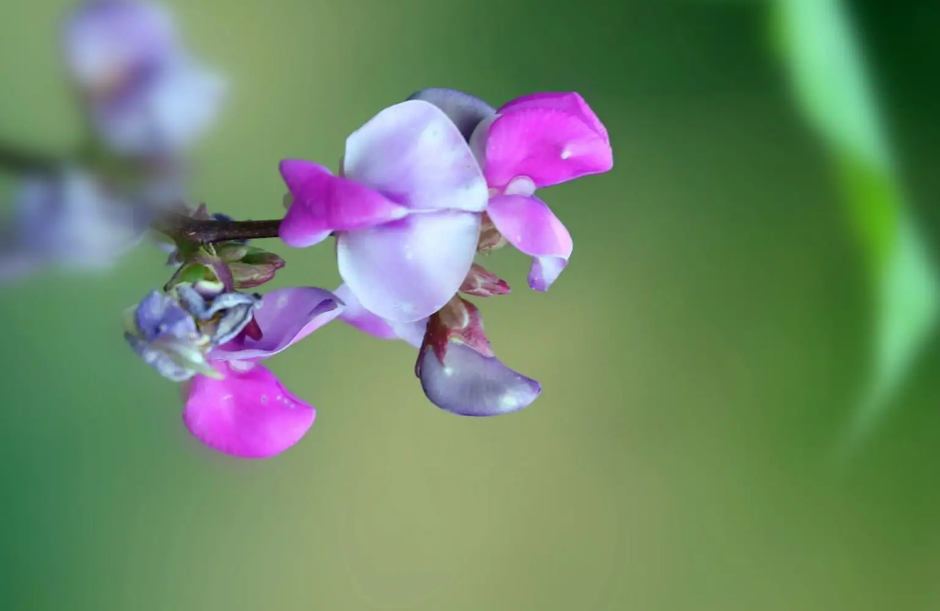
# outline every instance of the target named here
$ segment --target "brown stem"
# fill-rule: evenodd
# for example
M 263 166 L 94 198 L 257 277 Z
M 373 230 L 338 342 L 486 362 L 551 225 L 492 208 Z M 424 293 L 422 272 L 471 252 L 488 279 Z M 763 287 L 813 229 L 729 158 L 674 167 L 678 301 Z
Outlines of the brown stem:
M 14 174 L 25 174 L 48 173 L 56 171 L 62 164 L 63 160 L 51 155 L 46 155 L 23 149 L 22 147 L 0 142 L 0 171 L 5 171 Z
M 275 238 L 279 236 L 280 220 L 244 221 L 232 221 L 211 219 L 207 220 L 190 218 L 180 214 L 171 214 L 160 218 L 151 225 L 153 229 L 165 234 L 174 239 L 194 243 L 214 243 L 227 241 L 270 238 Z

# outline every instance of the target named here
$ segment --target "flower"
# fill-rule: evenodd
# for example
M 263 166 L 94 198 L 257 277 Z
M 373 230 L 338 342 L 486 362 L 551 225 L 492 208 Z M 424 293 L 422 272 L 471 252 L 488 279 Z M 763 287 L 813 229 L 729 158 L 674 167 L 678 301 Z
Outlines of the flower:
M 222 453 L 244 458 L 264 458 L 276 455 L 296 444 L 310 428 L 315 418 L 315 409 L 291 393 L 260 361 L 284 350 L 335 318 L 342 310 L 342 302 L 330 292 L 312 287 L 293 287 L 273 291 L 262 297 L 223 292 L 209 301 L 191 289 L 184 289 L 177 299 L 154 291 L 136 309 L 136 327 L 127 336 L 135 350 L 149 363 L 167 362 L 151 356 L 154 350 L 182 344 L 187 348 L 170 350 L 168 355 L 178 369 L 156 367 L 161 374 L 179 372 L 178 381 L 187 380 L 183 421 L 189 432 L 206 445 Z M 249 303 L 244 297 L 250 298 L 247 321 L 239 308 Z M 215 321 L 209 332 L 203 325 L 206 320 Z M 188 360 L 176 358 L 180 353 L 190 356 Z M 250 333 L 252 321 L 259 332 Z
M 85 171 L 74 167 L 55 174 L 30 176 L 21 182 L 14 196 L 14 214 L 5 224 L 0 252 L 0 281 L 13 281 L 44 266 L 57 265 L 71 270 L 86 271 L 111 268 L 120 257 L 141 242 L 147 229 L 149 202 L 160 195 L 140 190 L 122 191 L 109 187 Z M 140 205 L 128 204 L 129 199 Z
M 104 144 L 121 155 L 151 157 L 176 153 L 188 147 L 213 124 L 227 90 L 227 85 L 219 75 L 192 59 L 182 45 L 172 16 L 164 6 L 148 2 L 129 0 L 94 0 L 80 5 L 69 15 L 63 27 L 61 39 L 65 65 L 74 87 L 85 104 L 91 122 Z
M 401 339 L 418 348 L 419 352 L 415 368 L 415 372 L 428 399 L 436 406 L 453 414 L 476 417 L 501 415 L 517 411 L 531 404 L 541 393 L 541 384 L 507 367 L 495 356 L 483 329 L 482 317 L 475 306 L 457 295 L 442 309 L 427 319 L 406 324 L 387 321 L 363 308 L 346 285 L 342 285 L 334 291 L 347 305 L 338 318 L 359 330 L 382 339 Z M 494 284 L 507 287 L 502 280 L 496 279 Z
M 463 135 L 443 111 L 426 101 L 410 100 L 385 109 L 348 137 L 340 177 L 314 162 L 285 159 L 279 167 L 293 199 L 280 228 L 280 238 L 291 247 L 309 247 L 335 234 L 338 268 L 342 279 L 364 308 L 382 318 L 397 323 L 411 323 L 427 318 L 442 308 L 457 292 L 473 264 L 488 196 L 485 180 Z
M 538 93 L 517 98 L 496 110 L 478 98 L 455 90 L 432 87 L 413 94 L 409 99 L 429 101 L 444 111 L 468 140 L 485 175 L 489 191 L 486 214 L 500 234 L 522 252 L 534 258 L 527 283 L 535 290 L 546 291 L 565 268 L 572 252 L 573 242 L 568 231 L 543 201 L 534 195 L 536 189 L 550 186 L 588 175 L 606 172 L 613 167 L 612 151 L 607 130 L 581 96 L 576 93 Z

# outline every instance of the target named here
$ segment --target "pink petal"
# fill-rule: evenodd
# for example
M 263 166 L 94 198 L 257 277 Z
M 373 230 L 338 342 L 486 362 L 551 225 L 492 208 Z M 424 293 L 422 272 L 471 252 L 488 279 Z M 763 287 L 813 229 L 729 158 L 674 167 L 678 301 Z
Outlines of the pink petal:
M 280 239 L 292 247 L 307 247 L 322 241 L 334 231 L 342 231 L 366 228 L 402 218 L 408 213 L 407 209 L 367 187 L 334 175 L 326 168 L 315 163 L 299 160 L 283 160 L 280 165 L 280 171 L 293 197 L 293 202 L 283 220 L 279 232 Z
M 347 139 L 344 163 L 345 176 L 373 189 L 413 210 L 459 210 L 479 212 L 485 209 L 488 190 L 483 174 L 461 132 L 442 110 L 427 101 L 410 100 L 395 105 L 382 111 Z
M 262 336 L 260 340 L 253 339 L 243 334 L 227 344 L 212 351 L 209 356 L 211 360 L 243 361 L 265 359 L 289 347 L 340 315 L 343 310 L 340 298 L 329 291 L 312 287 L 293 287 L 276 290 L 264 295 L 261 307 L 254 311 L 254 319 L 262 330 Z
M 485 173 L 489 186 L 500 189 L 505 188 L 515 177 L 526 176 L 540 188 L 568 181 L 582 176 L 605 172 L 613 167 L 612 151 L 605 132 L 599 134 L 594 124 L 577 113 L 548 106 L 522 106 L 499 115 L 487 129 L 485 147 Z
M 502 106 L 497 112 L 501 114 L 507 114 L 512 111 L 534 108 L 551 108 L 568 112 L 577 115 L 609 144 L 609 137 L 606 128 L 580 94 L 573 92 L 560 93 L 550 92 L 532 94 L 515 99 Z
M 500 415 L 520 410 L 528 406 L 539 396 L 541 389 L 539 382 L 518 373 L 504 365 L 495 357 L 483 355 L 462 343 L 451 341 L 447 348 L 443 364 L 438 358 L 431 346 L 425 347 L 419 355 L 417 371 L 423 390 L 430 401 L 439 408 L 458 415 L 479 417 Z
M 315 409 L 290 393 L 270 371 L 258 364 L 243 372 L 226 363 L 213 363 L 214 367 L 226 377 L 220 381 L 199 375 L 194 378 L 183 414 L 184 423 L 191 433 L 209 447 L 226 454 L 244 458 L 265 458 L 277 455 L 297 443 L 312 425 L 315 417 Z
M 573 241 L 568 231 L 544 202 L 537 198 L 518 195 L 494 196 L 490 201 L 487 213 L 499 232 L 520 251 L 534 258 L 528 281 L 531 288 L 541 291 L 546 291 L 564 269 L 573 249 Z
M 446 211 L 433 213 L 412 214 L 404 219 L 373 228 L 343 233 L 337 236 L 337 261 L 340 275 L 365 309 L 391 322 L 413 322 L 428 317 L 446 304 L 457 292 L 472 265 L 481 225 L 481 215 L 464 212 Z

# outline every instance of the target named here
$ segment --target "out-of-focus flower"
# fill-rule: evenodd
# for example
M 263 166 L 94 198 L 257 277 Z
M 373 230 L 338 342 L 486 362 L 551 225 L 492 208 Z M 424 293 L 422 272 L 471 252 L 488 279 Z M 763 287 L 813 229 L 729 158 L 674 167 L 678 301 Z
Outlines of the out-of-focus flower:
M 13 217 L 5 222 L 3 240 L 0 246 L 0 281 L 11 281 L 45 266 L 55 265 L 69 269 L 85 271 L 110 268 L 121 255 L 140 243 L 148 227 L 149 218 L 147 211 L 154 194 L 141 191 L 133 193 L 107 186 L 87 172 L 77 169 L 68 169 L 54 175 L 28 177 L 21 183 L 15 197 Z M 127 203 L 130 197 L 136 198 L 139 205 Z
M 342 311 L 342 302 L 330 292 L 312 287 L 287 288 L 271 292 L 262 298 L 236 293 L 222 293 L 210 300 L 186 284 L 180 284 L 174 296 L 153 292 L 135 309 L 128 340 L 136 351 L 162 374 L 178 381 L 187 381 L 183 419 L 189 431 L 207 446 L 224 453 L 244 458 L 266 458 L 280 453 L 297 443 L 311 426 L 315 417 L 314 408 L 290 393 L 272 373 L 258 362 L 284 350 L 335 318 Z M 248 306 L 247 315 L 259 332 L 250 335 L 243 306 Z
M 490 195 L 486 213 L 500 235 L 522 252 L 534 258 L 528 281 L 533 290 L 545 291 L 556 280 L 567 264 L 573 248 L 570 234 L 545 203 L 534 195 L 535 189 L 562 183 L 582 176 L 605 172 L 613 167 L 612 151 L 607 130 L 581 96 L 576 93 L 538 93 L 518 98 L 496 109 L 474 96 L 450 89 L 434 88 L 416 92 L 408 99 L 428 101 L 441 108 L 467 138 L 485 174 Z M 500 245 L 500 240 L 493 240 L 483 248 L 490 248 Z
M 441 309 L 457 292 L 473 264 L 488 196 L 485 180 L 463 135 L 442 110 L 427 102 L 414 99 L 383 110 L 348 138 L 341 176 L 334 176 L 325 167 L 306 161 L 284 160 L 280 170 L 294 200 L 281 224 L 280 237 L 292 247 L 308 247 L 335 234 L 339 272 L 349 289 L 367 310 L 396 323 L 409 323 L 424 319 Z
M 438 312 L 425 320 L 404 324 L 387 321 L 363 308 L 349 288 L 343 284 L 334 292 L 347 304 L 340 316 L 341 320 L 368 334 L 384 339 L 402 339 L 419 349 L 415 370 L 425 394 L 432 403 L 445 411 L 464 416 L 494 416 L 517 411 L 531 404 L 541 393 L 541 384 L 507 367 L 495 356 L 485 333 L 479 309 L 457 295 Z
M 94 0 L 80 5 L 67 18 L 62 33 L 62 48 L 67 71 L 78 94 L 87 105 L 87 112 L 100 140 L 113 151 L 121 155 L 149 157 L 175 154 L 194 143 L 214 123 L 226 94 L 227 85 L 223 78 L 193 59 L 181 43 L 172 15 L 162 5 L 138 0 Z

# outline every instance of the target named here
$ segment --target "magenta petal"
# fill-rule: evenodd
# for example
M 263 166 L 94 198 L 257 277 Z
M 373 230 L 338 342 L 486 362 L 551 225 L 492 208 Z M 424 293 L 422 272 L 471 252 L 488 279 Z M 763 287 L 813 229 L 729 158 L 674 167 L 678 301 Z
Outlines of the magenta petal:
M 280 239 L 292 247 L 307 247 L 322 241 L 332 232 L 360 229 L 377 225 L 404 217 L 409 210 L 369 188 L 341 177 L 334 176 L 327 168 L 315 163 L 299 160 L 283 160 L 280 165 L 281 173 L 293 197 L 293 202 L 283 220 L 279 232 Z
M 511 370 L 494 357 L 486 357 L 462 343 L 452 342 L 448 345 L 443 365 L 438 359 L 433 349 L 429 345 L 420 353 L 418 372 L 422 387 L 429 400 L 439 408 L 458 415 L 469 416 L 494 416 L 517 411 L 531 404 L 540 394 L 541 386 L 538 382 Z
M 532 94 L 515 99 L 505 104 L 497 111 L 501 114 L 508 114 L 513 111 L 534 108 L 550 108 L 565 111 L 576 115 L 609 143 L 609 137 L 606 128 L 580 94 L 573 92 L 560 93 L 550 92 Z
M 413 210 L 459 210 L 480 212 L 485 208 L 488 189 L 482 172 L 461 132 L 442 110 L 427 101 L 409 100 L 385 109 L 347 138 L 344 168 L 346 177 L 369 187 Z
M 433 213 L 412 214 L 404 219 L 373 228 L 342 233 L 337 236 L 337 257 L 339 272 L 344 281 L 367 310 L 391 322 L 413 322 L 425 318 L 438 311 L 457 293 L 473 262 L 481 224 L 481 215 L 464 212 L 446 211 Z
M 392 340 L 400 338 L 388 321 L 365 309 L 346 284 L 342 284 L 333 292 L 346 304 L 338 319 L 361 331 L 378 338 Z
M 338 296 L 325 290 L 312 287 L 292 287 L 273 291 L 263 296 L 261 307 L 254 311 L 254 317 L 262 331 L 262 339 L 255 340 L 243 334 L 227 344 L 211 351 L 210 360 L 247 361 L 267 358 L 289 347 L 340 315 L 343 310 L 342 301 Z
M 537 187 L 546 187 L 587 175 L 605 172 L 611 169 L 613 163 L 611 147 L 605 135 L 598 133 L 593 125 L 574 113 L 550 107 L 533 107 L 513 110 L 497 116 L 487 131 L 485 149 L 485 173 L 489 186 L 501 189 L 506 187 L 514 178 L 522 176 L 530 178 Z
M 214 367 L 224 375 L 224 379 L 216 380 L 200 375 L 193 379 L 183 415 L 184 423 L 191 433 L 209 447 L 226 454 L 244 458 L 265 458 L 277 455 L 297 443 L 311 427 L 315 417 L 315 409 L 290 393 L 270 371 L 257 364 L 246 371 L 238 370 L 227 363 L 213 363 Z
M 530 286 L 535 290 L 544 291 L 555 281 L 565 267 L 573 249 L 573 241 L 567 229 L 543 201 L 533 196 L 503 195 L 491 198 L 487 213 L 497 229 L 511 244 L 524 253 L 534 258 L 528 281 Z

